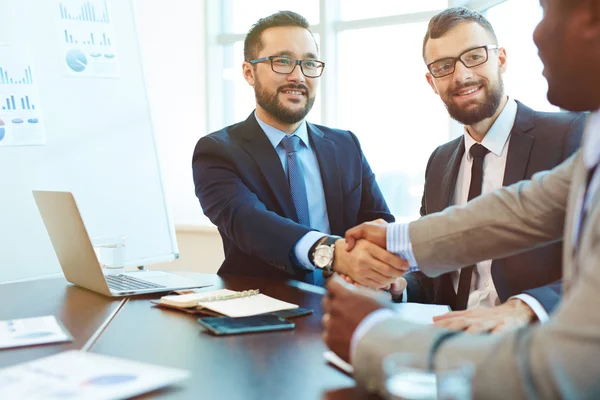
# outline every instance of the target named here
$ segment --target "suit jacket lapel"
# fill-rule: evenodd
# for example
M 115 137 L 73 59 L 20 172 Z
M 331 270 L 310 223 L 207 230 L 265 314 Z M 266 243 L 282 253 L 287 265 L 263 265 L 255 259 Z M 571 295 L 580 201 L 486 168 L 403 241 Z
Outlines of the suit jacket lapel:
M 244 123 L 244 131 L 245 149 L 254 159 L 266 180 L 268 188 L 272 191 L 281 207 L 285 217 L 292 219 L 298 223 L 298 220 L 285 173 L 278 155 L 276 151 L 258 123 L 253 112 Z
M 314 125 L 309 123 L 308 130 L 311 143 L 315 150 L 318 161 L 326 201 L 327 211 L 331 232 L 340 235 L 344 235 L 343 212 L 344 208 L 343 201 L 341 179 L 338 161 L 335 146 L 333 142 L 324 137 L 324 133 Z
M 464 137 L 461 137 L 458 144 L 448 162 L 448 166 L 442 179 L 440 192 L 441 200 L 440 208 L 434 211 L 440 211 L 447 207 L 451 204 L 452 199 L 451 197 L 454 192 L 460 166 L 465 150 Z
M 535 127 L 534 118 L 534 111 L 517 101 L 518 107 L 515 122 L 510 134 L 510 139 L 503 182 L 504 186 L 513 184 L 524 179 L 526 175 L 526 171 L 532 147 L 535 139 L 532 135 L 525 133 Z
M 440 207 L 433 211 L 440 211 L 451 205 L 452 201 L 452 197 L 456 184 L 461 162 L 465 152 L 464 137 L 461 137 L 449 160 L 441 182 L 440 193 Z M 456 294 L 453 287 L 451 274 L 444 274 L 434 281 L 434 303 L 439 304 L 450 304 L 454 309 Z

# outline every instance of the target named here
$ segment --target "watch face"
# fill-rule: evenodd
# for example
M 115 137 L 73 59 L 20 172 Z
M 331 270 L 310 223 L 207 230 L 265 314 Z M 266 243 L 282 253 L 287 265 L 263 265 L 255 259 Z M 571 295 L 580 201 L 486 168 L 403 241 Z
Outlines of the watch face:
M 329 266 L 333 259 L 333 248 L 329 246 L 319 246 L 315 249 L 314 258 L 314 263 L 317 267 L 321 268 L 325 268 Z

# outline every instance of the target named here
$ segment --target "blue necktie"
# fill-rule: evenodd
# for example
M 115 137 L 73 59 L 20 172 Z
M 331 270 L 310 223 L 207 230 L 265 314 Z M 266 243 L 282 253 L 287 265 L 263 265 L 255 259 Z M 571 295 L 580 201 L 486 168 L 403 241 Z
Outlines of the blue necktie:
M 299 223 L 310 227 L 308 200 L 303 171 L 297 152 L 299 151 L 301 140 L 297 135 L 287 135 L 281 142 L 287 154 L 287 172 L 288 182 L 296 211 Z M 321 270 L 317 268 L 313 272 L 307 273 L 304 279 L 307 283 L 319 286 L 324 286 L 324 280 Z
M 287 154 L 287 172 L 288 182 L 299 223 L 306 226 L 310 226 L 309 211 L 306 188 L 304 178 L 303 170 L 297 152 L 299 151 L 301 139 L 295 135 L 286 135 L 281 142 Z

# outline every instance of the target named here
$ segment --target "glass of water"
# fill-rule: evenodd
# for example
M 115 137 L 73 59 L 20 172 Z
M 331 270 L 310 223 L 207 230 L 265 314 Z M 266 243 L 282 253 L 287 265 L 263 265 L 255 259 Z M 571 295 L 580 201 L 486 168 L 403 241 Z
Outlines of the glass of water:
M 437 380 L 438 400 L 468 400 L 472 398 L 472 380 L 475 370 L 472 362 L 461 359 L 437 359 L 435 363 L 435 371 Z
M 445 360 L 436 360 L 435 371 L 427 370 L 426 356 L 409 353 L 394 353 L 386 357 L 383 362 L 384 371 L 386 379 L 386 389 L 389 400 L 470 400 L 474 367 L 472 363 L 461 359 Z
M 105 275 L 119 274 L 124 271 L 125 255 L 125 249 L 126 241 L 125 237 L 96 237 L 91 240 L 97 258 Z
M 387 398 L 389 400 L 433 400 L 437 399 L 436 377 L 434 373 L 426 369 L 426 355 L 419 356 L 411 353 L 394 353 L 385 357 L 383 361 L 383 368 L 385 373 Z

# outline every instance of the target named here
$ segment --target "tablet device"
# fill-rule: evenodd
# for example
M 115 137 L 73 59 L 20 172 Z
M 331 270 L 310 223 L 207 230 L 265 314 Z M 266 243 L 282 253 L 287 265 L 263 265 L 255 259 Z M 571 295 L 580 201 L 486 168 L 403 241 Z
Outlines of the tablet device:
M 244 333 L 284 330 L 293 329 L 295 324 L 273 315 L 267 314 L 253 316 L 236 318 L 224 317 L 207 317 L 198 319 L 199 323 L 210 331 L 213 335 L 228 335 Z
M 302 316 L 308 315 L 313 313 L 313 309 L 301 308 L 294 308 L 296 309 L 283 310 L 270 313 L 271 314 L 284 319 L 289 319 L 297 317 Z

